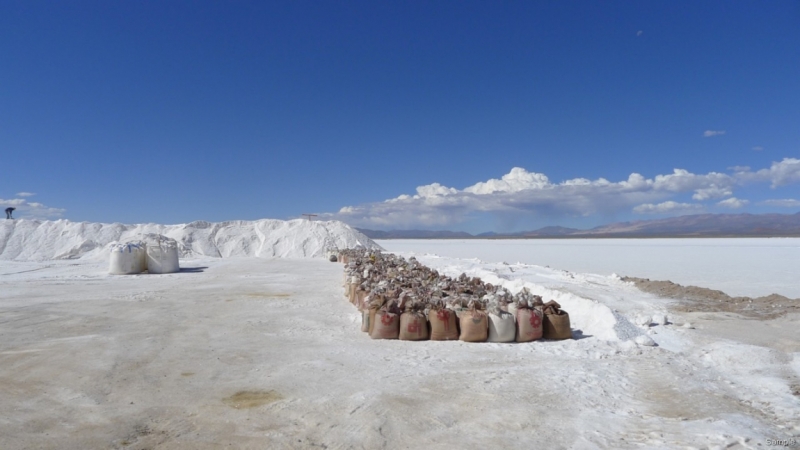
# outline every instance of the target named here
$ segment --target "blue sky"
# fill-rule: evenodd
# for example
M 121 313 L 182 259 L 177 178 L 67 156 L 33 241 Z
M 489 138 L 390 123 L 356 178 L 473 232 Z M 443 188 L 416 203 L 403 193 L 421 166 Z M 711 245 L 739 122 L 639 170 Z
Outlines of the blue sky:
M 293 217 L 312 212 L 368 228 L 408 228 L 513 231 L 551 225 L 586 227 L 608 222 L 702 212 L 796 213 L 800 206 L 800 3 L 793 1 L 608 2 L 329 2 L 81 1 L 70 2 L 0 1 L 0 204 L 17 207 L 16 217 L 135 223 L 171 223 Z

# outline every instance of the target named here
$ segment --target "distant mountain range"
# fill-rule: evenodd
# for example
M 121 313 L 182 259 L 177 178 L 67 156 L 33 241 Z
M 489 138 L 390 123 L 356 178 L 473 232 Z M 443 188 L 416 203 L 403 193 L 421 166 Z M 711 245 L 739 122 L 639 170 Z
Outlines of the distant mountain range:
M 484 239 L 521 238 L 603 238 L 640 237 L 800 237 L 800 213 L 791 215 L 781 214 L 711 214 L 689 215 L 662 219 L 612 223 L 585 230 L 556 226 L 550 226 L 531 231 L 508 233 L 487 232 L 476 235 L 464 232 L 419 230 L 403 230 L 381 231 L 362 229 L 357 229 L 372 239 L 461 239 L 480 238 Z
M 386 231 L 355 228 L 371 239 L 438 239 L 461 238 L 472 238 L 476 236 L 465 232 L 443 231 L 417 230 L 398 230 Z

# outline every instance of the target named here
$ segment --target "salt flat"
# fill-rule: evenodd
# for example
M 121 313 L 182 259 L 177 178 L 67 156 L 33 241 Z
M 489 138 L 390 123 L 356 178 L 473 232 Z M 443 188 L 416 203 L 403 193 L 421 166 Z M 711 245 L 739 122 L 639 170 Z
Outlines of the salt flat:
M 667 311 L 667 301 L 640 292 L 627 283 L 609 277 L 575 274 L 535 266 L 494 264 L 428 256 L 420 261 L 447 273 L 466 271 L 515 290 L 527 285 L 563 303 L 573 317 L 576 340 L 522 344 L 374 341 L 359 331 L 359 315 L 342 295 L 342 266 L 319 259 L 201 258 L 181 261 L 183 272 L 165 275 L 111 276 L 105 263 L 87 261 L 0 262 L 0 448 L 320 448 L 405 448 L 420 445 L 430 448 L 756 448 L 768 440 L 800 437 L 800 349 L 784 330 L 796 327 L 797 317 L 784 317 L 752 329 L 784 339 L 780 346 L 747 340 L 748 321 L 731 315 L 720 328 L 714 313 L 698 317 L 673 316 L 671 325 L 636 327 L 636 316 Z M 660 346 L 636 345 L 637 336 L 648 336 Z M 694 328 L 680 326 L 687 320 L 695 321 Z
M 685 285 L 692 285 L 721 290 L 732 296 L 758 297 L 776 293 L 792 298 L 800 298 L 800 265 L 796 264 L 800 257 L 800 238 L 691 238 L 687 239 L 600 239 L 426 240 L 380 240 L 376 242 L 389 251 L 422 254 L 428 253 L 457 258 L 478 258 L 483 261 L 533 264 L 581 273 L 611 274 L 671 281 Z

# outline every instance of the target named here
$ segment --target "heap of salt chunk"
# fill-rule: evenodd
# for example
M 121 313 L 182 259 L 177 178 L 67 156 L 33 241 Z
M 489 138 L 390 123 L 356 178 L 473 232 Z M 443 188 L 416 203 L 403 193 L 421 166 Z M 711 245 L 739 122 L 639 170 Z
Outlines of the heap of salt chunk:
M 58 259 L 87 259 L 102 260 L 108 257 L 111 245 L 139 240 L 148 235 L 160 235 L 174 240 L 180 258 L 203 257 L 256 257 L 271 258 L 278 257 L 293 258 L 324 257 L 330 248 L 353 248 L 359 246 L 367 249 L 380 250 L 379 246 L 360 232 L 339 221 L 279 220 L 265 219 L 253 221 L 232 221 L 215 223 L 200 221 L 177 225 L 101 223 L 73 222 L 67 220 L 47 221 L 21 219 L 0 221 L 0 260 L 39 261 Z
M 336 260 L 345 263 L 345 295 L 362 313 L 362 330 L 375 339 L 426 340 L 459 340 L 469 342 L 530 342 L 541 338 L 568 339 L 572 337 L 569 316 L 554 300 L 544 304 L 541 297 L 533 294 L 526 288 L 513 295 L 506 289 L 462 274 L 455 279 L 442 275 L 421 264 L 413 257 L 407 260 L 399 256 L 361 249 L 348 249 L 338 253 Z

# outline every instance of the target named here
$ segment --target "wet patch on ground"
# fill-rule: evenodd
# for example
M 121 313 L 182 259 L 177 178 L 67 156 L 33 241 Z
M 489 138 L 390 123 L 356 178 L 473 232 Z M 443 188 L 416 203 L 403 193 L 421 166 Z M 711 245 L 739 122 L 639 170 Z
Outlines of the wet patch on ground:
M 247 390 L 243 391 L 240 391 L 229 397 L 223 399 L 223 403 L 235 409 L 248 409 L 261 406 L 278 401 L 283 399 L 283 396 L 273 390 Z

